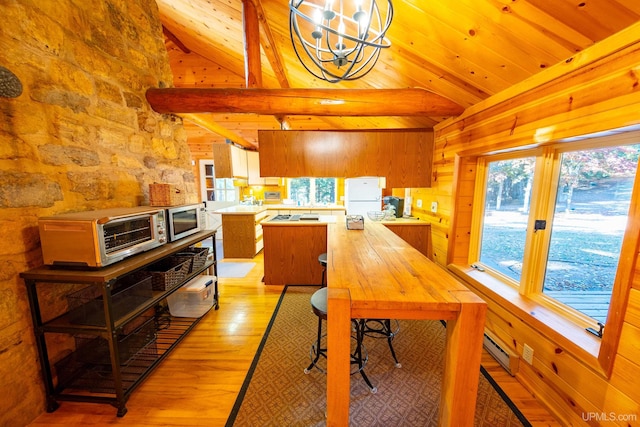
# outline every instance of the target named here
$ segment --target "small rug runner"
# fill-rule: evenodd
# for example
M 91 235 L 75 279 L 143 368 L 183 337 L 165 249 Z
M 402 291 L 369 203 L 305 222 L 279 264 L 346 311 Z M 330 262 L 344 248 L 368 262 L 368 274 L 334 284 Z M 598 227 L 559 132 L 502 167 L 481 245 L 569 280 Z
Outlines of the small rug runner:
M 217 265 L 217 273 L 218 277 L 225 278 L 242 278 L 246 276 L 257 263 L 251 262 L 219 262 Z
M 289 286 L 285 288 L 240 392 L 226 426 L 326 426 L 326 376 L 315 368 L 306 376 L 303 371 L 310 363 L 309 351 L 317 332 L 317 318 L 312 312 L 309 299 L 318 286 Z M 386 340 L 366 337 L 364 342 L 369 358 L 365 371 L 378 391 L 372 395 L 359 373 L 351 377 L 350 425 L 360 427 L 436 426 L 444 361 L 445 329 L 440 321 L 403 320 L 399 322 L 400 330 L 393 343 L 402 368 L 395 368 Z M 531 426 L 485 370 L 481 369 L 475 420 L 475 426 L 496 427 Z

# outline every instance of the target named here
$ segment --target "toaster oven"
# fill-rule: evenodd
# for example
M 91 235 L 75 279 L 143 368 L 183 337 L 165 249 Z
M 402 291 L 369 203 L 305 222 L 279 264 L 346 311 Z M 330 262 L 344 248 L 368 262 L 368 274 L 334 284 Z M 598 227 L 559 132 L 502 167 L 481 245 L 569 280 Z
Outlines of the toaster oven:
M 103 267 L 122 260 L 130 256 L 161 246 L 167 242 L 165 219 L 166 211 L 161 208 L 145 206 L 141 207 L 117 208 L 64 214 L 39 218 L 39 230 L 44 263 L 50 265 L 85 267 Z

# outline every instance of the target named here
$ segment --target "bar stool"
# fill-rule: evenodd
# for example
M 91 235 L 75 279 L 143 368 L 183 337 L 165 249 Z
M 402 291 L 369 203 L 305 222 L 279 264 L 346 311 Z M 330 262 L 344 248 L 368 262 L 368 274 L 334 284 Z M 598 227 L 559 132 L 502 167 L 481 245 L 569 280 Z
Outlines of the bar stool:
M 322 356 L 326 361 L 327 355 L 327 348 L 322 346 L 322 339 L 327 336 L 323 332 L 323 320 L 327 320 L 327 288 L 323 287 L 318 290 L 312 295 L 310 300 L 313 312 L 318 318 L 317 341 L 311 345 L 310 356 L 311 362 L 308 367 L 304 369 L 304 374 L 309 374 L 314 367 L 324 374 L 327 371 L 317 364 Z M 368 355 L 362 342 L 364 335 L 364 320 L 352 319 L 353 328 L 356 332 L 356 336 L 351 338 L 355 343 L 355 347 L 350 355 L 352 365 L 356 366 L 351 371 L 351 375 L 359 372 L 362 376 L 373 395 L 377 392 L 377 387 L 373 386 L 364 371 L 364 368 L 368 360 Z
M 390 349 L 391 354 L 395 362 L 395 368 L 401 368 L 402 366 L 397 357 L 392 342 L 395 336 L 399 331 L 399 322 L 394 319 L 394 327 L 392 330 L 392 321 L 389 319 L 362 319 L 359 321 L 362 329 L 363 337 L 367 336 L 375 338 L 386 338 Z M 318 256 L 318 261 L 323 268 L 321 286 L 326 288 L 327 253 L 323 253 Z
M 394 338 L 400 330 L 399 323 L 397 320 L 385 319 L 365 319 L 362 321 L 363 335 L 375 338 L 386 338 L 392 356 L 395 362 L 395 368 L 401 368 L 402 364 L 398 361 L 392 342 Z M 392 321 L 393 323 L 393 329 L 392 326 Z
M 322 287 L 326 287 L 326 278 L 327 258 L 327 253 L 323 253 L 318 256 L 318 261 L 322 267 L 323 268 L 322 273 L 322 278 L 321 285 Z

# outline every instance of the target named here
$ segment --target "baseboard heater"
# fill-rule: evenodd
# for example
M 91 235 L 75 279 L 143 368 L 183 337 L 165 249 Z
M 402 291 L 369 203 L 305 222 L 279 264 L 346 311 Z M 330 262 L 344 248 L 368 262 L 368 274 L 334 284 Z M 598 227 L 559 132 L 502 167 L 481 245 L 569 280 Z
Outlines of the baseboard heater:
M 519 364 L 519 356 L 511 351 L 507 346 L 502 343 L 496 338 L 486 331 L 485 331 L 483 344 L 488 353 L 492 355 L 498 362 L 509 374 L 513 376 L 517 373 Z

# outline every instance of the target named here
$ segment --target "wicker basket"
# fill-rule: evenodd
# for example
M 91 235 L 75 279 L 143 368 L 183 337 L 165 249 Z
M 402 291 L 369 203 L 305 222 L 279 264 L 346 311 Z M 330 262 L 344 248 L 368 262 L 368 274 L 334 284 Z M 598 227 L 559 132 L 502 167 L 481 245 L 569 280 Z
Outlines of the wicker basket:
M 161 291 L 172 289 L 182 283 L 188 274 L 192 263 L 191 259 L 180 258 L 176 257 L 171 257 L 163 259 L 159 262 L 149 266 L 148 271 L 152 276 L 152 289 Z
M 190 262 L 190 266 L 189 273 L 196 271 L 202 268 L 206 263 L 209 251 L 208 248 L 204 248 L 190 247 L 174 255 L 176 258 L 181 259 L 187 260 Z
M 175 185 L 158 183 L 149 184 L 149 192 L 150 206 L 178 206 L 186 203 L 186 196 L 184 191 Z

